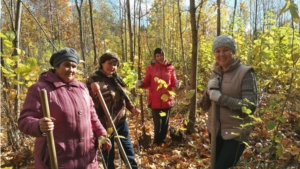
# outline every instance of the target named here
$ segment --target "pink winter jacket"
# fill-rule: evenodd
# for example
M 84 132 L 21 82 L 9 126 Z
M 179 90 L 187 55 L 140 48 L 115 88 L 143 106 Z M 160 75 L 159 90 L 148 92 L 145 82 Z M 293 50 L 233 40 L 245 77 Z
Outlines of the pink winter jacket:
M 31 86 L 28 91 L 18 122 L 19 129 L 26 134 L 36 137 L 34 151 L 35 169 L 50 169 L 50 164 L 49 153 L 47 145 L 47 139 L 39 132 L 38 123 L 39 119 L 43 117 L 41 101 L 39 93 L 41 89 L 47 89 L 48 99 L 51 117 L 55 118 L 53 134 L 55 141 L 56 152 L 59 169 L 98 169 L 97 154 L 97 138 L 106 135 L 106 131 L 98 119 L 94 108 L 92 99 L 90 98 L 88 90 L 84 84 L 74 79 L 68 84 L 64 83 L 55 75 L 53 70 L 48 70 L 50 71 L 41 74 L 37 83 Z
M 142 88 L 149 88 L 148 99 L 148 106 L 152 109 L 158 109 L 171 108 L 174 104 L 174 98 L 169 94 L 168 90 L 172 91 L 171 90 L 175 87 L 175 82 L 177 81 L 176 76 L 175 70 L 171 63 L 164 62 L 163 64 L 155 63 L 151 63 L 153 64 L 149 65 L 146 71 L 146 75 L 144 79 Z M 158 88 L 159 83 L 155 82 L 154 78 L 156 77 L 163 80 L 167 83 L 168 87 L 166 88 L 163 87 L 159 89 Z M 161 96 L 164 94 L 168 95 L 168 99 L 166 102 L 161 99 Z

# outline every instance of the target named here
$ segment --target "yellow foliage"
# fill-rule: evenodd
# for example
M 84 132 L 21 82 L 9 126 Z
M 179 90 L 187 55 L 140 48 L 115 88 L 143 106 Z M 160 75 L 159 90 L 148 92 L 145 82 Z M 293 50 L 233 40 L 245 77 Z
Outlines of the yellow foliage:
M 165 117 L 166 115 L 166 113 L 161 111 L 160 113 L 159 113 L 161 117 Z
M 165 102 L 167 102 L 169 97 L 167 96 L 169 95 L 164 94 L 161 96 L 161 100 Z

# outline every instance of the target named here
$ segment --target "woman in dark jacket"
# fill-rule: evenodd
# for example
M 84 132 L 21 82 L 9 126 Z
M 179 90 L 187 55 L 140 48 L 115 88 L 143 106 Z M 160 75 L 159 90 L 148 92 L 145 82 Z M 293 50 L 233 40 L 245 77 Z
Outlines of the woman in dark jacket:
M 175 69 L 171 63 L 167 62 L 165 56 L 164 51 L 160 48 L 156 48 L 154 52 L 154 61 L 148 66 L 144 80 L 137 81 L 136 86 L 144 89 L 149 88 L 148 95 L 148 107 L 152 109 L 152 112 L 154 124 L 154 139 L 153 143 L 159 145 L 165 144 L 165 140 L 168 130 L 169 120 L 171 109 L 174 105 L 174 97 L 168 92 L 171 91 L 175 88 L 179 88 L 181 84 L 181 81 L 177 80 L 176 76 Z M 166 83 L 166 86 L 161 85 L 159 82 L 160 79 Z M 166 96 L 166 100 L 162 99 L 162 96 Z M 164 112 L 163 115 L 161 115 L 161 112 Z
M 93 102 L 85 85 L 75 79 L 79 58 L 76 51 L 70 47 L 53 54 L 50 59 L 50 64 L 55 68 L 41 74 L 37 83 L 31 86 L 28 91 L 18 122 L 18 126 L 21 131 L 34 137 L 36 137 L 34 149 L 34 165 L 36 169 L 50 169 L 49 150 L 47 144 L 47 137 L 45 137 L 45 132 L 53 131 L 58 167 L 58 168 L 87 169 L 98 169 L 97 152 L 98 138 L 101 136 L 106 136 L 106 131 L 100 122 L 93 106 Z M 39 93 L 41 89 L 46 89 L 48 97 L 51 118 L 43 117 L 40 94 Z M 110 149 L 111 145 L 108 138 L 104 148 Z
M 125 138 L 120 139 L 125 152 L 128 159 L 131 165 L 132 169 L 138 168 L 138 166 L 135 159 L 134 152 L 129 133 L 127 120 L 126 113 L 126 108 L 135 115 L 139 115 L 140 110 L 136 108 L 124 92 L 125 83 L 116 73 L 118 67 L 120 63 L 120 59 L 116 53 L 109 52 L 102 55 L 99 60 L 99 69 L 93 74 L 89 77 L 87 81 L 87 85 L 90 91 L 90 95 L 92 96 L 98 116 L 100 120 L 107 130 L 109 123 L 106 118 L 105 114 L 98 99 L 96 94 L 97 90 L 96 84 L 98 84 L 108 109 L 111 117 L 114 121 L 114 123 L 119 135 L 125 137 Z M 109 169 L 114 169 L 114 155 L 115 157 L 114 148 L 114 144 L 112 144 L 112 151 L 104 151 L 103 154 L 106 162 Z M 114 143 L 114 136 L 111 136 L 111 142 Z
M 224 35 L 220 35 L 213 41 L 212 51 L 215 57 L 214 69 L 210 77 L 207 89 L 200 100 L 200 106 L 204 111 L 208 111 L 207 127 L 210 134 L 212 130 L 212 113 L 211 100 L 217 103 L 217 115 L 216 126 L 215 126 L 217 135 L 216 142 L 216 160 L 215 169 L 226 169 L 236 165 L 245 148 L 243 141 L 247 141 L 252 127 L 251 126 L 241 129 L 241 124 L 245 124 L 250 122 L 250 118 L 242 110 L 242 106 L 245 106 L 254 113 L 257 103 L 257 95 L 256 78 L 254 70 L 250 66 L 246 66 L 241 63 L 239 59 L 234 57 L 237 49 L 236 43 L 231 36 Z M 233 118 L 233 116 L 240 117 L 238 118 Z

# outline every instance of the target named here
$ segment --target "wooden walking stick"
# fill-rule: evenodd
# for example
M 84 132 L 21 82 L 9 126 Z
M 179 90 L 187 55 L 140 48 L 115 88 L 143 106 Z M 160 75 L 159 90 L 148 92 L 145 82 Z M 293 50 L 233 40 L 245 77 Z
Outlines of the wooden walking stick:
M 52 130 L 46 133 L 47 137 L 47 143 L 49 150 L 50 159 L 51 165 L 51 169 L 58 169 L 58 165 L 57 161 L 56 150 L 54 140 L 53 132 Z M 41 101 L 42 101 L 43 116 L 49 118 L 51 118 L 50 113 L 48 101 L 47 92 L 45 89 L 42 89 L 40 92 Z
M 120 138 L 118 134 L 117 130 L 111 117 L 108 109 L 101 92 L 100 89 L 99 85 L 96 82 L 97 91 L 97 95 L 101 104 L 102 107 L 105 113 L 107 119 L 111 126 L 112 126 L 116 140 L 117 143 L 122 156 L 124 161 L 125 161 L 126 166 L 130 169 L 131 169 L 131 166 L 129 161 L 126 155 L 122 145 L 121 142 Z
M 211 169 L 214 169 L 216 160 L 216 114 L 217 116 L 216 107 L 216 103 L 215 101 L 211 101 L 212 111 L 212 122 L 211 126 L 212 124 L 211 139 Z
M 216 160 L 216 135 L 217 137 L 216 128 L 217 112 L 217 106 L 215 101 L 211 101 L 212 111 L 212 121 L 211 126 L 212 124 L 211 129 L 212 127 L 211 136 L 211 169 L 214 169 Z M 219 88 L 211 88 L 208 90 L 219 90 Z M 219 81 L 219 78 L 218 79 Z

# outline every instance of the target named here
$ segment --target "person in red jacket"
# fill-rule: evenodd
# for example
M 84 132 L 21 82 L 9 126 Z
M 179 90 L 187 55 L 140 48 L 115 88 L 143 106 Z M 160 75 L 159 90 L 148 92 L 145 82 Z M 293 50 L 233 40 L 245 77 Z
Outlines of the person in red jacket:
M 175 69 L 171 63 L 166 61 L 164 51 L 160 48 L 156 48 L 154 52 L 154 61 L 148 66 L 144 80 L 140 80 L 136 82 L 136 86 L 144 89 L 149 88 L 148 99 L 148 107 L 151 108 L 153 117 L 154 125 L 154 139 L 153 143 L 159 145 L 165 144 L 165 139 L 168 131 L 168 127 L 171 108 L 174 106 L 174 97 L 170 95 L 169 91 L 173 90 L 173 88 L 179 88 L 181 84 L 181 81 L 177 80 L 176 77 Z

